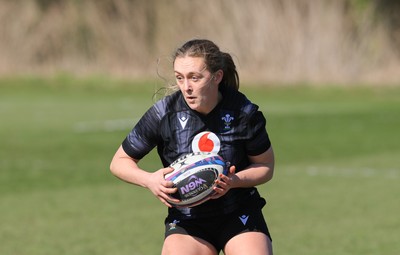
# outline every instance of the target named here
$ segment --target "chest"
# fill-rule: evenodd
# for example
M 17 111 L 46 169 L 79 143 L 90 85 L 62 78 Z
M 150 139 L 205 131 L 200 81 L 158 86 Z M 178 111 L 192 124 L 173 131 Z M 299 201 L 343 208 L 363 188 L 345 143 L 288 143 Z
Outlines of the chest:
M 160 145 L 162 149 L 160 152 L 167 162 L 171 162 L 182 155 L 193 152 L 202 151 L 210 151 L 218 153 L 227 160 L 231 162 L 235 161 L 246 156 L 245 142 L 249 137 L 249 128 L 244 117 L 237 112 L 220 110 L 209 116 L 200 116 L 188 111 L 184 111 L 171 114 L 165 117 L 161 123 L 160 132 L 161 130 L 160 138 L 161 137 Z

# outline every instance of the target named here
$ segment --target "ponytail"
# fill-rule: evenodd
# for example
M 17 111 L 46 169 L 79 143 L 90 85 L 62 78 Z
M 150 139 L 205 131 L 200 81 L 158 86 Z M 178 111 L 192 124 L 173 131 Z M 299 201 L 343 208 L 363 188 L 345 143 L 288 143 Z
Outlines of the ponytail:
M 239 77 L 238 73 L 236 69 L 236 66 L 230 54 L 222 52 L 221 51 L 221 55 L 223 60 L 223 69 L 224 75 L 222 80 L 220 84 L 220 89 L 229 88 L 236 90 L 239 90 Z

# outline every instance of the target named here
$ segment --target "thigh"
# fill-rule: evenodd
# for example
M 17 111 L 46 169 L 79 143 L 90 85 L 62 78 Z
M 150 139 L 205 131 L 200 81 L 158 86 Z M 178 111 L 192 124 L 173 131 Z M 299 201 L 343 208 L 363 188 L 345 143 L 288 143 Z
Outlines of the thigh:
M 238 235 L 229 240 L 225 246 L 224 251 L 224 255 L 241 255 L 245 254 L 258 255 L 273 255 L 272 247 L 272 243 L 269 237 L 265 234 L 261 232 L 246 232 Z
M 181 234 L 173 234 L 166 237 L 162 250 L 162 255 L 216 255 L 218 254 L 215 248 L 209 243 L 200 238 L 194 237 L 189 235 Z

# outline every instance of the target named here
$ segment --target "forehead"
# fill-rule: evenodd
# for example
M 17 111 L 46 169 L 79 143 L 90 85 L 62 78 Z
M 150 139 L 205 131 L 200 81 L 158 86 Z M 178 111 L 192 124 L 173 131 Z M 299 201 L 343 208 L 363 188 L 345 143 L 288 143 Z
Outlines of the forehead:
M 179 73 L 183 73 L 198 72 L 198 73 L 202 72 L 207 69 L 206 68 L 204 58 L 200 57 L 192 57 L 187 56 L 183 57 L 178 57 L 175 59 L 174 66 L 174 71 Z

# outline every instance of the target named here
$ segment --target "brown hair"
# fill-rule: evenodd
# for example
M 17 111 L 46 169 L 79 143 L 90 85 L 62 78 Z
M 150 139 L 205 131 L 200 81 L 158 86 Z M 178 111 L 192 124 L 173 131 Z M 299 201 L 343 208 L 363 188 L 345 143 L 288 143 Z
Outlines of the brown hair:
M 239 76 L 234 62 L 230 54 L 220 51 L 219 47 L 216 44 L 209 40 L 201 39 L 195 39 L 188 41 L 176 50 L 173 56 L 173 64 L 176 58 L 181 57 L 189 56 L 190 57 L 202 57 L 205 61 L 206 67 L 209 71 L 213 73 L 219 70 L 222 70 L 224 74 L 221 82 L 219 86 L 220 89 L 225 88 L 231 88 L 235 90 L 239 90 Z

